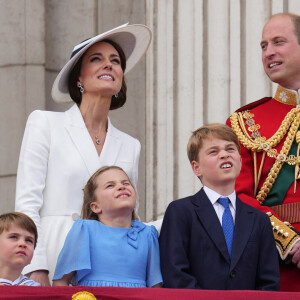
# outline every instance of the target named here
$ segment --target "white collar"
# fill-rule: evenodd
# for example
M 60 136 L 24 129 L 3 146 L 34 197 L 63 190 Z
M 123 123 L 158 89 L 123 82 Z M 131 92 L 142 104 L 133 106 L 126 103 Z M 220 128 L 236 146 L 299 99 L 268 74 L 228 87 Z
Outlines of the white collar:
M 206 186 L 203 186 L 203 188 L 207 196 L 213 205 L 217 202 L 220 197 L 225 197 L 229 198 L 232 205 L 234 209 L 235 211 L 236 209 L 236 193 L 234 190 L 231 194 L 227 195 L 221 195 L 215 191 L 211 189 Z

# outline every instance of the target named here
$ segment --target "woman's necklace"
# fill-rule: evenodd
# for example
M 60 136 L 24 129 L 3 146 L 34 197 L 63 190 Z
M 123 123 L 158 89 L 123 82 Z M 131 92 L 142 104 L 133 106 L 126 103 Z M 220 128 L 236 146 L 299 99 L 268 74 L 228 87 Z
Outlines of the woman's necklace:
M 107 131 L 107 127 L 103 130 L 101 130 L 101 129 L 97 131 L 95 130 L 94 132 L 91 128 L 89 131 L 90 135 L 92 138 L 93 139 L 95 139 L 95 144 L 100 146 L 100 145 L 104 144 L 105 139 L 106 137 Z
M 97 134 L 99 135 L 95 135 L 95 141 L 97 145 L 101 145 L 102 143 L 101 144 L 101 139 L 98 137 L 101 135 Z M 104 142 L 107 131 L 106 129 L 106 131 L 103 138 L 103 144 Z
M 102 144 L 101 143 L 101 142 L 98 136 L 96 134 L 95 138 L 97 146 L 98 145 Z

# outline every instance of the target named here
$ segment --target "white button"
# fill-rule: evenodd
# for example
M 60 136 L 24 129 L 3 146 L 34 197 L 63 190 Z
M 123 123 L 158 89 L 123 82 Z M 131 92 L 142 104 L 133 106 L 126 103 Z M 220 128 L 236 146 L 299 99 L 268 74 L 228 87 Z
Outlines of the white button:
M 73 213 L 72 216 L 73 221 L 75 221 L 80 218 L 79 214 L 77 213 Z

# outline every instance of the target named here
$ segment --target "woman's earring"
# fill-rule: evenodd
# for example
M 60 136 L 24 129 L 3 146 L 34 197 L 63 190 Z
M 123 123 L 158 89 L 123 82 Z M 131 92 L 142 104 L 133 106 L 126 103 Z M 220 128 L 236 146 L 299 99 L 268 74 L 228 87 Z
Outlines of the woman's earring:
M 77 86 L 82 94 L 84 91 L 83 85 L 78 81 L 77 84 Z
M 113 96 L 116 98 L 118 98 L 118 93 Z

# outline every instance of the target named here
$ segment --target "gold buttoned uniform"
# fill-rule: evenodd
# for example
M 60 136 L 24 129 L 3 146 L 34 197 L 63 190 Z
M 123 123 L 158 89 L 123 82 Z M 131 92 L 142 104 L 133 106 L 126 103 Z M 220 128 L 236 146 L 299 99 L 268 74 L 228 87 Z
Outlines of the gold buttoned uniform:
M 236 192 L 241 200 L 268 214 L 273 228 L 274 237 L 279 254 L 282 260 L 286 259 L 294 244 L 300 241 L 300 192 L 299 171 L 300 157 L 299 153 L 300 147 L 300 132 L 298 133 L 300 122 L 299 92 L 294 91 L 278 86 L 274 98 L 268 97 L 249 104 L 241 108 L 231 115 L 226 124 L 231 126 L 237 135 L 241 145 L 242 168 L 241 173 L 236 182 Z

